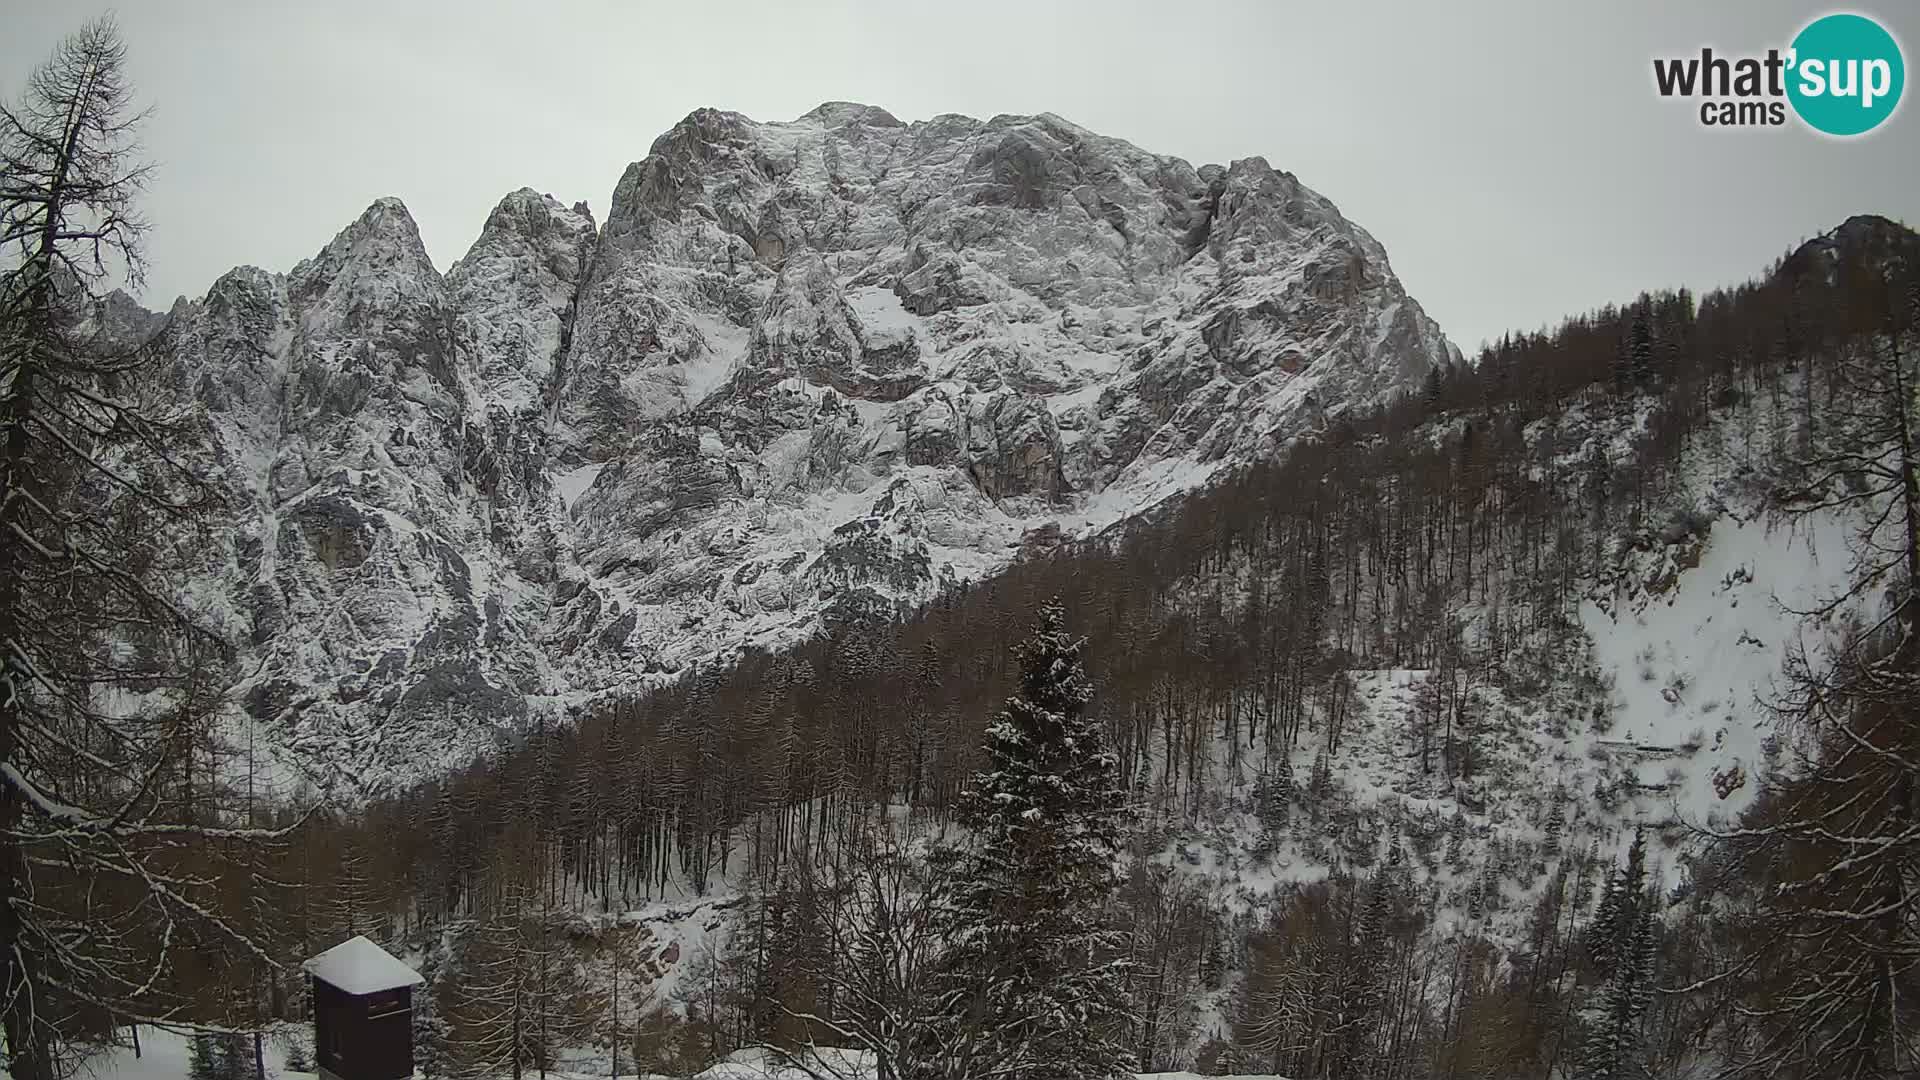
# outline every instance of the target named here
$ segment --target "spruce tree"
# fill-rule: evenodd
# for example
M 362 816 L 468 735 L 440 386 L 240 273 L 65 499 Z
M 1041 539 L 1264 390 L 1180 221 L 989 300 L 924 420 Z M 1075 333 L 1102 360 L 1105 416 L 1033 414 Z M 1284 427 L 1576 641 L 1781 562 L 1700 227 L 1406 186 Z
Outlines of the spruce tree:
M 189 1046 L 188 1063 L 188 1080 L 220 1080 L 217 1063 L 218 1053 L 213 1034 L 200 1033 L 193 1036 Z
M 1625 956 L 1643 906 L 1646 883 L 1644 832 L 1636 828 L 1634 841 L 1630 847 L 1627 866 L 1610 877 L 1588 932 L 1589 955 L 1596 973 L 1603 978 L 1610 977 L 1621 958 Z
M 1627 349 L 1629 369 L 1634 382 L 1643 385 L 1653 381 L 1656 371 L 1653 338 L 1647 312 L 1644 306 L 1635 316 L 1630 330 Z
M 1338 987 L 1339 1009 L 1334 1028 L 1341 1034 L 1335 1052 L 1346 1068 L 1340 1071 L 1345 1075 L 1360 1075 L 1379 1033 L 1375 1024 L 1386 1000 L 1391 946 L 1390 929 L 1396 910 L 1396 872 L 1390 869 L 1377 872 L 1369 882 Z
M 1022 684 L 988 732 L 987 766 L 962 793 L 955 817 L 972 841 L 965 849 L 948 849 L 938 859 L 951 895 L 942 914 L 949 946 L 938 975 L 937 1059 L 951 1076 L 1012 1075 L 1081 1080 L 1106 1080 L 1128 1074 L 1131 1057 L 1123 1045 L 1128 1008 L 1123 944 L 1103 920 L 1104 910 L 1119 883 L 1115 865 L 1125 831 L 1125 812 L 1116 756 L 1109 750 L 1100 724 L 1086 713 L 1093 692 L 1082 662 L 1083 641 L 1068 635 L 1061 606 L 1053 601 L 1042 607 L 1038 629 L 1018 651 Z
M 1642 1022 L 1653 991 L 1658 928 L 1655 918 L 1655 897 L 1646 880 L 1644 831 L 1637 828 L 1626 867 L 1611 877 L 1600 910 L 1590 934 L 1590 952 L 1604 979 L 1593 997 L 1582 1073 L 1584 1080 L 1616 1080 L 1643 1075 L 1639 1066 Z
M 291 1072 L 313 1072 L 312 1060 L 313 1056 L 310 1045 L 310 1029 L 303 1024 L 285 1043 L 284 1066 L 285 1070 Z
M 1316 756 L 1310 772 L 1309 785 L 1309 802 L 1313 818 L 1317 822 L 1326 809 L 1326 804 L 1332 792 L 1332 783 L 1331 768 L 1325 751 L 1321 750 Z
M 427 981 L 413 993 L 411 1020 L 412 1024 L 415 1068 L 426 1080 L 433 1080 L 447 1073 L 447 1045 L 450 1034 L 450 1028 L 441 1005 L 442 988 L 438 983 L 443 965 L 440 948 L 428 947 L 420 973 Z M 289 1068 L 294 1067 L 289 1056 Z
M 193 1035 L 189 1045 L 188 1064 L 188 1080 L 252 1080 L 254 1069 L 249 1039 L 243 1034 L 231 1032 L 201 1032 Z
M 1258 777 L 1255 787 L 1255 813 L 1264 827 L 1270 830 L 1279 830 L 1287 825 L 1294 788 L 1294 777 L 1289 757 L 1283 752 L 1276 755 L 1274 760 Z
M 253 1080 L 254 1064 L 250 1037 L 241 1033 L 230 1032 L 219 1035 L 216 1039 L 215 1066 L 219 1080 Z
M 1446 858 L 1449 865 L 1456 873 L 1465 871 L 1464 841 L 1467 825 L 1463 812 L 1457 808 L 1448 823 L 1446 850 Z

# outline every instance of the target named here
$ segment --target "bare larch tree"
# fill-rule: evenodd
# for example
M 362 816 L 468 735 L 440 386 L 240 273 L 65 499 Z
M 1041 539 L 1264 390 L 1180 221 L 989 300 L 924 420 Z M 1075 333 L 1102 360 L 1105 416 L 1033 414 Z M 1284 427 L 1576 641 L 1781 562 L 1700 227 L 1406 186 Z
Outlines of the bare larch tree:
M 16 1080 L 48 1080 L 70 1069 L 87 1040 L 124 1022 L 185 1017 L 182 971 L 205 971 L 209 957 L 238 954 L 275 964 L 214 907 L 218 865 L 225 853 L 279 834 L 229 824 L 203 797 L 192 748 L 204 738 L 230 652 L 187 611 L 178 582 L 200 545 L 211 494 L 180 454 L 181 398 L 166 391 L 147 335 L 109 333 L 102 288 L 116 276 L 140 280 L 144 226 L 135 204 L 149 172 L 133 136 L 142 115 L 133 110 L 122 39 L 111 20 L 99 20 L 67 37 L 31 76 L 19 101 L 0 107 L 0 1023 L 6 1067 Z

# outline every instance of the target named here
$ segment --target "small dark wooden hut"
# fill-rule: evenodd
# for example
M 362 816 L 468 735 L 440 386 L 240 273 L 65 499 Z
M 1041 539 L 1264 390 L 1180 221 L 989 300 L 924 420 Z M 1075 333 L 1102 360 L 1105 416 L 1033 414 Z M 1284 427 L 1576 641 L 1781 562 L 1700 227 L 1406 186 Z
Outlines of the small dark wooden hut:
M 311 975 L 317 1063 L 321 1080 L 408 1080 L 413 1074 L 411 1003 L 412 987 L 425 981 L 417 973 L 364 936 L 357 936 L 307 961 L 302 967 Z

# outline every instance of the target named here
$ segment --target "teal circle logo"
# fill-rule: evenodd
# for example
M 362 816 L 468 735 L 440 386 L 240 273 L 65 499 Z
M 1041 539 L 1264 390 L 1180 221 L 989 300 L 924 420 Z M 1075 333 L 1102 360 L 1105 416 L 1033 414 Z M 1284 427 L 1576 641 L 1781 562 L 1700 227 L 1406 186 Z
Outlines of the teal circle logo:
M 1824 16 L 1805 26 L 1792 41 L 1787 95 L 1795 111 L 1810 127 L 1826 134 L 1843 137 L 1863 134 L 1881 125 L 1896 109 L 1904 87 L 1904 60 L 1897 41 L 1879 23 L 1862 15 L 1843 13 Z

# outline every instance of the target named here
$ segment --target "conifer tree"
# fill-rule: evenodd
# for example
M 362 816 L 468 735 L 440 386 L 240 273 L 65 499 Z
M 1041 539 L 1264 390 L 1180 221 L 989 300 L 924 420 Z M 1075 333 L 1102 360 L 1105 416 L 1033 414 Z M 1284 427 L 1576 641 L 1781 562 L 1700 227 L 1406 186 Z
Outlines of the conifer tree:
M 1123 1045 L 1128 1007 L 1122 944 L 1104 922 L 1104 909 L 1119 885 L 1115 862 L 1123 840 L 1125 816 L 1116 756 L 1107 748 L 1103 728 L 1086 710 L 1094 693 L 1081 658 L 1084 642 L 1069 635 L 1058 602 L 1042 607 L 1038 629 L 1019 650 L 1021 687 L 989 730 L 986 767 L 962 794 L 955 818 L 973 839 L 970 847 L 945 851 L 938 863 L 950 877 L 953 900 L 941 914 L 950 946 L 937 975 L 939 1015 L 934 1034 L 947 1075 L 960 1077 L 1041 1076 L 1073 1080 L 1106 1080 L 1127 1074 L 1131 1057 Z
M 1316 821 L 1327 809 L 1325 804 L 1332 792 L 1332 777 L 1331 768 L 1326 754 L 1324 750 L 1317 753 L 1310 772 L 1309 785 L 1309 798 L 1312 815 Z
M 442 1005 L 445 989 L 439 982 L 443 966 L 442 949 L 429 947 L 419 973 L 427 981 L 413 993 L 412 1002 L 413 1051 L 416 1070 L 427 1080 L 433 1080 L 448 1073 L 447 1059 L 450 1030 Z
M 1628 345 L 1628 362 L 1631 375 L 1635 382 L 1643 385 L 1651 381 L 1656 374 L 1655 358 L 1653 337 L 1646 309 L 1644 305 L 1635 315 L 1629 334 Z
M 1644 831 L 1637 828 L 1629 849 L 1627 865 L 1609 877 L 1588 932 L 1588 953 L 1596 974 L 1603 978 L 1610 976 L 1620 958 L 1626 954 L 1627 942 L 1631 936 L 1643 902 L 1646 884 Z
M 292 1035 L 285 1045 L 284 1064 L 286 1071 L 297 1072 L 312 1072 L 312 1054 L 310 1050 L 310 1030 L 303 1028 Z
M 253 1062 L 246 1035 L 230 1032 L 201 1032 L 193 1035 L 189 1044 L 188 1065 L 188 1080 L 250 1080 L 253 1074 Z
M 253 1080 L 254 1064 L 250 1038 L 244 1034 L 236 1032 L 225 1032 L 216 1037 L 216 1072 L 219 1080 Z
M 1464 842 L 1467 825 L 1463 812 L 1457 808 L 1448 822 L 1446 850 L 1446 859 L 1449 866 L 1457 872 L 1464 870 L 1465 866 Z
M 1287 824 L 1295 785 L 1294 775 L 1289 755 L 1282 751 L 1275 755 L 1270 765 L 1263 771 L 1256 784 L 1255 797 L 1255 813 L 1266 828 L 1273 830 L 1281 829 Z
M 1396 870 L 1385 869 L 1375 873 L 1368 885 L 1361 913 L 1355 926 L 1348 962 L 1341 972 L 1339 1013 L 1335 1022 L 1339 1037 L 1337 1052 L 1344 1067 L 1339 1075 L 1365 1075 L 1365 1065 L 1378 1035 L 1375 1025 L 1386 998 L 1390 943 L 1389 928 L 1396 911 Z
M 1642 1019 L 1653 993 L 1657 925 L 1654 894 L 1647 883 L 1644 830 L 1636 830 L 1626 866 L 1611 877 L 1590 933 L 1590 954 L 1603 980 L 1595 995 L 1583 1061 L 1583 1080 L 1620 1080 L 1641 1075 Z
M 188 1064 L 188 1080 L 221 1080 L 217 1068 L 217 1049 L 214 1042 L 214 1036 L 206 1033 L 194 1034 L 189 1045 Z
M 1429 368 L 1423 383 L 1422 394 L 1422 402 L 1429 411 L 1437 411 L 1444 401 L 1444 373 L 1441 365 L 1435 365 Z

